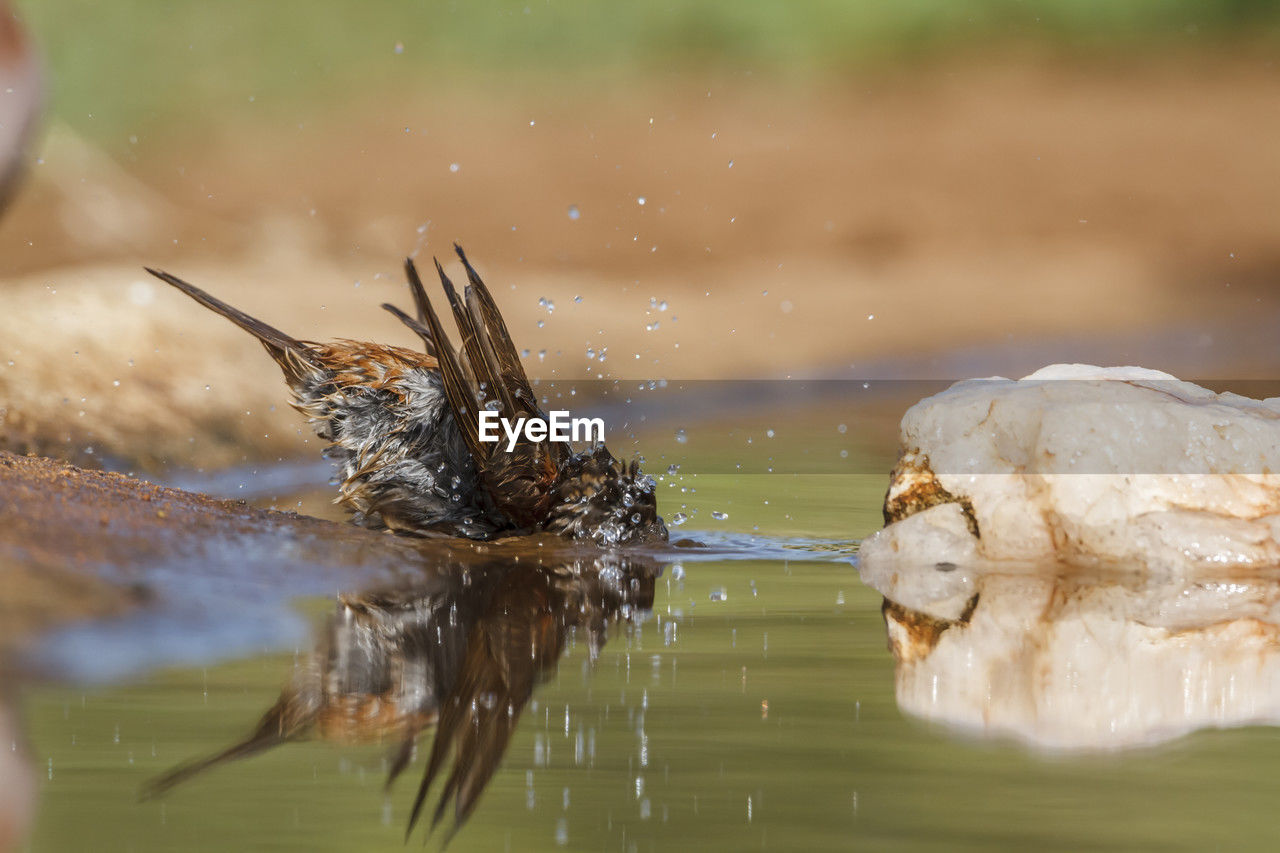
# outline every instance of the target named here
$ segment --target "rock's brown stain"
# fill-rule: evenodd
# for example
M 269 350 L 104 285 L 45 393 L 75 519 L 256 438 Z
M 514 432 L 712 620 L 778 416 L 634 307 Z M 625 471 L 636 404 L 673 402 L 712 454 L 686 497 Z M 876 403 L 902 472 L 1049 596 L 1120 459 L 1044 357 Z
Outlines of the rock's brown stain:
M 937 505 L 954 502 L 960 506 L 970 531 L 975 537 L 980 538 L 980 532 L 972 504 L 967 498 L 956 496 L 941 485 L 931 469 L 928 457 L 915 450 L 909 450 L 902 453 L 890 476 L 890 486 L 886 494 L 883 506 L 883 515 L 886 526 Z

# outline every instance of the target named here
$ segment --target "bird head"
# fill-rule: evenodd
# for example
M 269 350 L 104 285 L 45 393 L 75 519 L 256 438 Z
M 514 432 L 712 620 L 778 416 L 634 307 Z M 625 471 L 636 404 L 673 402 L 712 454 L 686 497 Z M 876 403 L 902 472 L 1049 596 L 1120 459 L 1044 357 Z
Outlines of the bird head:
M 667 540 L 667 530 L 656 508 L 655 484 L 652 477 L 640 472 L 637 460 L 627 463 L 615 459 L 602 444 L 593 449 L 573 454 L 561 466 L 550 492 L 551 502 L 546 529 L 576 539 L 591 540 L 600 545 L 636 544 Z

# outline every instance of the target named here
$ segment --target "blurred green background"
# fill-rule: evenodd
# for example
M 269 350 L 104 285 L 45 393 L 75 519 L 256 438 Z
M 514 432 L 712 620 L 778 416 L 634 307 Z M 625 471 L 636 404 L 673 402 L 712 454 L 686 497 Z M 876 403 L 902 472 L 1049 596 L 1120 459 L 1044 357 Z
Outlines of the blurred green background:
M 1264 0 L 965 0 L 773 2 L 718 0 L 632 3 L 549 0 L 426 3 L 385 0 L 317 5 L 296 0 L 201 3 L 142 0 L 102 3 L 91 0 L 19 1 L 18 5 L 53 67 L 53 115 L 106 146 L 124 150 L 130 135 L 178 126 L 188 129 L 228 118 L 310 110 L 347 99 L 424 88 L 467 87 L 479 82 L 517 88 L 537 87 L 545 77 L 558 85 L 588 87 L 660 80 L 665 75 L 698 69 L 781 78 L 798 87 L 813 75 L 835 75 L 870 65 L 928 62 L 939 54 L 1030 47 L 1089 55 L 1213 47 L 1243 39 L 1275 46 L 1280 7 Z

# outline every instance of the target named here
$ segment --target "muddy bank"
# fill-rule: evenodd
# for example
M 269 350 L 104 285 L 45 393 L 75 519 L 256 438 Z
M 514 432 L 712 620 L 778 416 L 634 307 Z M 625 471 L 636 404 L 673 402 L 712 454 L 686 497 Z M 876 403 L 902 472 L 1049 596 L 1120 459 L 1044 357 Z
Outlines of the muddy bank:
M 254 507 L 243 501 L 222 500 L 112 472 L 89 470 L 47 458 L 18 456 L 0 450 L 0 613 L 0 643 L 64 621 L 121 613 L 140 606 L 165 606 L 184 586 L 199 589 L 210 581 L 248 584 L 260 595 L 284 602 L 298 596 L 413 581 L 497 559 L 544 561 L 596 555 L 599 550 L 545 535 L 515 537 L 482 543 L 458 539 L 422 539 L 371 531 L 346 523 Z
M 164 487 L 120 474 L 86 470 L 48 459 L 0 454 L 0 651 L 16 652 L 30 637 L 60 625 L 115 616 L 130 611 L 198 615 L 201 610 L 215 611 L 201 618 L 235 621 L 237 615 L 285 610 L 295 596 L 327 594 L 334 590 L 415 580 L 490 554 L 533 557 L 556 552 L 556 544 L 535 539 L 476 547 L 464 542 L 408 539 L 290 513 L 271 511 Z

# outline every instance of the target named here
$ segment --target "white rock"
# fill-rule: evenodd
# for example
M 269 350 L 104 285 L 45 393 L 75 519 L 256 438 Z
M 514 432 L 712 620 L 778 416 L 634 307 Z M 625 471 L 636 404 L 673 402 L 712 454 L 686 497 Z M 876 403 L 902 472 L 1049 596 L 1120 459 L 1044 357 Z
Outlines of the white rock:
M 969 573 L 959 567 L 973 565 L 976 560 L 975 541 L 969 532 L 963 513 L 957 503 L 939 505 L 909 517 L 887 528 L 882 535 L 865 542 L 859 552 L 862 579 L 890 599 L 906 607 L 926 612 L 938 619 L 958 619 L 974 592 Z
M 1000 378 L 964 381 L 911 407 L 901 423 L 901 457 L 886 498 L 886 512 L 894 523 L 863 544 L 864 559 L 965 560 L 1064 561 L 1091 564 L 1117 562 L 1170 572 L 1193 572 L 1217 566 L 1267 566 L 1280 564 L 1280 474 L 1280 424 L 1280 400 L 1254 400 L 1231 394 L 1219 394 L 1160 372 L 1132 367 L 1102 368 L 1085 365 L 1052 365 L 1016 382 Z M 941 503 L 955 503 L 972 527 L 939 551 L 941 539 L 932 521 L 900 528 L 913 513 Z

